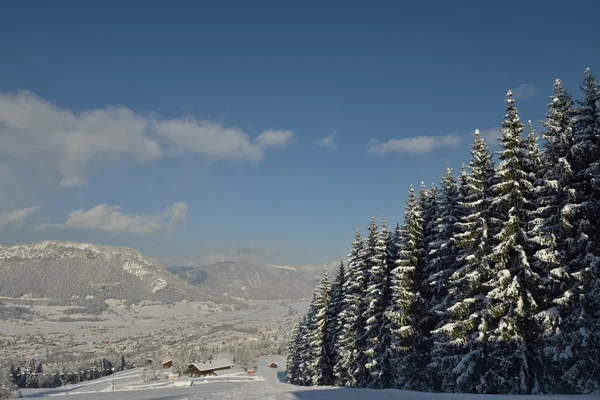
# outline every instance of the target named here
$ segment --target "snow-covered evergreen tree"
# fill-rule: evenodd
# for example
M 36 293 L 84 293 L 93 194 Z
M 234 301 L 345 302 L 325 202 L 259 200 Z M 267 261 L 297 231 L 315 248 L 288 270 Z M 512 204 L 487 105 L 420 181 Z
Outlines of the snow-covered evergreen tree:
M 434 242 L 435 238 L 440 209 L 438 205 L 439 190 L 433 183 L 428 190 L 422 181 L 418 197 L 419 207 L 421 211 L 422 231 L 420 246 L 423 250 L 424 262 L 427 266 L 431 261 L 433 255 L 429 253 L 430 248 L 430 244 Z
M 368 280 L 368 274 L 367 265 L 364 259 L 364 241 L 361 237 L 359 229 L 357 229 L 351 251 L 347 258 L 347 269 L 348 277 L 344 287 L 343 310 L 340 315 L 340 322 L 343 327 L 339 340 L 339 345 L 338 360 L 334 367 L 335 383 L 340 386 L 351 386 L 355 385 L 353 374 L 355 370 L 355 353 L 364 350 L 358 348 L 356 338 L 359 333 L 361 334 L 364 329 L 364 325 L 362 317 L 362 311 L 363 298 Z
M 286 368 L 286 381 L 291 384 L 297 384 L 299 376 L 299 364 L 301 363 L 300 356 L 299 348 L 301 336 L 301 325 L 303 321 L 301 319 L 295 327 L 289 344 L 287 349 Z
M 572 354 L 563 377 L 563 384 L 571 391 L 587 393 L 600 390 L 600 323 L 598 309 L 600 302 L 600 273 L 599 269 L 600 253 L 600 232 L 597 226 L 600 216 L 600 91 L 598 83 L 588 68 L 582 87 L 584 98 L 576 104 L 572 121 L 574 140 L 568 158 L 573 171 L 573 186 L 576 196 L 576 206 L 567 208 L 575 231 L 575 238 L 569 246 L 567 259 L 573 278 L 577 280 L 578 284 L 571 294 L 577 299 L 565 324 L 568 337 L 568 349 Z
M 392 339 L 390 328 L 390 323 L 385 313 L 391 302 L 391 272 L 395 267 L 395 253 L 393 237 L 386 221 L 383 221 L 381 228 L 378 233 L 370 273 L 370 280 L 366 295 L 367 307 L 365 314 L 367 342 L 367 347 L 364 353 L 368 356 L 366 367 L 371 375 L 366 386 L 379 389 L 390 387 L 393 379 L 392 370 L 393 360 L 390 346 Z
M 525 146 L 526 146 L 528 156 L 527 159 L 527 164 L 525 167 L 526 170 L 535 177 L 539 172 L 542 166 L 542 159 L 538 143 L 538 138 L 533 127 L 531 119 L 528 122 L 526 142 Z
M 565 332 L 572 329 L 564 325 L 571 314 L 574 304 L 572 290 L 576 282 L 573 278 L 565 254 L 575 235 L 569 211 L 576 200 L 572 186 L 573 172 L 568 159 L 568 155 L 573 142 L 571 122 L 573 111 L 573 102 L 562 86 L 561 80 L 557 79 L 554 84 L 553 93 L 545 120 L 540 122 L 545 129 L 540 133 L 545 142 L 541 158 L 540 178 L 534 187 L 535 195 L 535 218 L 529 233 L 530 239 L 536 246 L 532 262 L 532 268 L 541 275 L 545 283 L 539 297 L 538 304 L 540 312 L 537 317 L 542 329 L 536 348 L 539 358 L 544 365 L 542 379 L 546 392 L 562 392 L 567 389 L 563 387 L 561 377 L 566 368 L 565 360 L 570 359 L 570 353 L 565 346 L 567 338 Z
M 332 367 L 332 381 L 328 384 L 334 384 L 335 382 L 333 371 L 334 366 L 339 362 L 340 346 L 341 344 L 340 339 L 342 334 L 343 326 L 340 316 L 344 308 L 343 301 L 345 293 L 344 291 L 346 286 L 347 274 L 346 268 L 342 259 L 337 273 L 331 286 L 331 299 L 328 312 L 330 321 L 328 327 L 326 343 L 328 347 L 328 353 L 330 358 L 329 362 Z
M 367 365 L 368 359 L 365 351 L 368 345 L 368 337 L 366 329 L 366 311 L 368 306 L 367 291 L 370 281 L 370 275 L 374 262 L 373 260 L 376 253 L 377 240 L 378 236 L 378 228 L 374 217 L 372 217 L 368 228 L 369 234 L 362 249 L 361 258 L 364 264 L 363 276 L 361 290 L 361 298 L 357 305 L 357 325 L 358 329 L 355 339 L 356 350 L 353 354 L 352 361 L 351 378 L 352 380 L 350 385 L 354 387 L 364 387 L 368 386 L 370 379 L 370 374 Z
M 490 278 L 484 285 L 491 289 L 486 295 L 484 311 L 489 323 L 487 340 L 485 369 L 481 377 L 482 382 L 481 391 L 485 393 L 529 393 L 538 391 L 540 383 L 537 378 L 532 350 L 529 345 L 535 337 L 535 324 L 531 323 L 537 311 L 537 304 L 534 297 L 535 292 L 541 285 L 541 277 L 531 269 L 526 252 L 527 245 L 528 195 L 532 187 L 526 167 L 530 161 L 527 147 L 522 135 L 524 127 L 520 120 L 512 93 L 510 90 L 507 94 L 505 119 L 502 125 L 502 135 L 500 141 L 502 149 L 499 153 L 500 163 L 497 171 L 498 181 L 494 186 L 493 191 L 497 196 L 492 202 L 498 209 L 507 210 L 500 233 L 496 237 L 497 244 L 488 258 L 493 264 L 493 272 Z
M 432 355 L 441 380 L 440 384 L 443 391 L 475 393 L 479 391 L 480 375 L 485 359 L 484 349 L 487 332 L 487 325 L 483 310 L 483 299 L 488 290 L 481 284 L 490 278 L 490 267 L 486 256 L 491 250 L 491 242 L 489 236 L 490 221 L 492 217 L 490 204 L 495 171 L 491 152 L 477 129 L 471 152 L 471 160 L 468 167 L 470 173 L 462 177 L 464 183 L 460 186 L 464 192 L 460 204 L 464 213 L 457 224 L 458 230 L 451 239 L 459 249 L 457 257 L 458 268 L 451 276 L 448 283 L 449 287 L 450 305 L 442 317 L 438 328 L 434 333 L 436 339 L 432 351 Z
M 461 197 L 457 183 L 453 175 L 452 169 L 448 167 L 445 174 L 441 180 L 437 204 L 438 209 L 437 218 L 432 236 L 432 240 L 429 244 L 429 253 L 428 262 L 425 268 L 426 282 L 430 296 L 427 300 L 428 315 L 427 320 L 423 321 L 423 329 L 427 332 L 431 332 L 440 327 L 440 323 L 444 322 L 443 317 L 446 311 L 451 304 L 451 297 L 448 291 L 448 284 L 450 276 L 457 270 L 458 264 L 457 260 L 459 249 L 453 240 L 454 236 L 459 233 L 458 221 L 462 214 L 462 208 L 459 202 Z M 430 365 L 431 373 L 445 372 L 442 367 L 443 361 L 437 359 L 438 354 L 432 354 L 432 359 Z M 444 375 L 433 378 L 434 389 L 438 391 L 442 389 L 441 385 Z M 435 343 L 437 339 L 436 334 L 432 339 Z
M 456 269 L 457 263 L 458 248 L 452 239 L 458 232 L 458 221 L 462 211 L 459 203 L 460 197 L 459 188 L 453 174 L 452 169 L 448 167 L 445 174 L 441 180 L 437 203 L 437 219 L 434 223 L 435 228 L 432 233 L 432 239 L 429 243 L 429 262 L 426 267 L 427 283 L 432 295 L 430 301 L 430 310 L 436 315 L 447 308 L 447 281 Z
M 419 271 L 419 276 L 418 281 L 422 283 L 420 290 L 420 294 L 428 309 L 433 297 L 433 288 L 427 281 L 429 274 L 429 267 L 433 262 L 435 250 L 432 251 L 432 244 L 436 241 L 437 231 L 437 225 L 441 210 L 439 207 L 439 190 L 433 183 L 428 190 L 423 182 L 422 181 L 418 197 L 418 204 L 421 215 L 421 238 L 418 244 L 421 254 L 422 267 Z M 429 333 L 435 326 L 435 322 L 431 315 L 428 313 L 422 316 L 422 318 L 419 322 L 421 330 L 426 333 L 427 346 L 431 345 Z
M 421 293 L 424 286 L 424 250 L 422 246 L 423 232 L 423 221 L 419 204 L 412 185 L 408 197 L 404 219 L 402 241 L 396 263 L 396 267 L 392 272 L 392 300 L 389 310 L 385 313 L 391 322 L 390 327 L 394 337 L 392 344 L 392 349 L 394 353 L 395 377 L 394 387 L 410 390 L 429 390 L 431 386 L 427 374 L 427 367 L 429 356 L 427 346 L 427 336 L 420 330 L 420 323 L 427 313 L 426 305 Z
M 311 352 L 311 345 L 312 333 L 315 330 L 314 323 L 316 313 L 316 309 L 314 306 L 315 301 L 313 295 L 313 300 L 300 325 L 299 340 L 297 348 L 299 362 L 297 365 L 298 370 L 297 373 L 296 385 L 301 385 L 308 386 L 312 385 L 313 370 L 311 368 L 312 355 Z
M 331 289 L 327 273 L 325 272 L 320 284 L 316 290 L 312 306 L 315 311 L 312 325 L 313 329 L 310 333 L 310 356 L 309 369 L 311 372 L 311 384 L 316 386 L 321 385 L 330 385 L 333 381 L 333 367 L 330 362 L 330 356 L 328 353 L 329 347 L 326 341 L 329 322 L 329 305 L 331 298 Z

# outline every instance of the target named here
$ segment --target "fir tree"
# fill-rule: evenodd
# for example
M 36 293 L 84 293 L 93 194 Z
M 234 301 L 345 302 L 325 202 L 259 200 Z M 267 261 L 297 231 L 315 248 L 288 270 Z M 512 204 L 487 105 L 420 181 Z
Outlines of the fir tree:
M 574 138 L 574 143 L 570 150 L 568 159 L 573 169 L 573 188 L 576 194 L 576 206 L 567 208 L 575 231 L 575 239 L 569 244 L 567 260 L 573 277 L 578 283 L 572 291 L 576 301 L 564 324 L 568 337 L 567 347 L 572 354 L 562 380 L 565 387 L 574 392 L 587 393 L 600 390 L 600 324 L 598 312 L 600 301 L 600 275 L 598 270 L 600 257 L 600 233 L 596 226 L 600 216 L 600 169 L 598 164 L 600 159 L 600 90 L 596 80 L 587 68 L 582 90 L 585 97 L 575 107 L 572 122 Z
M 320 284 L 316 290 L 312 306 L 314 310 L 314 319 L 312 325 L 313 329 L 310 333 L 310 357 L 309 368 L 311 372 L 311 383 L 316 386 L 332 384 L 333 378 L 333 367 L 330 362 L 330 356 L 328 352 L 329 347 L 326 341 L 330 321 L 328 312 L 331 295 L 331 289 L 327 273 L 325 272 Z
M 389 309 L 386 314 L 391 323 L 390 328 L 395 337 L 392 343 L 392 348 L 394 352 L 395 378 L 395 387 L 410 390 L 428 390 L 430 386 L 426 371 L 428 361 L 427 346 L 427 340 L 420 328 L 420 322 L 426 315 L 426 306 L 421 294 L 424 284 L 423 278 L 424 256 L 422 245 L 423 217 L 414 190 L 411 186 L 406 207 L 402 240 L 395 268 L 392 273 L 392 301 Z
M 390 347 L 392 339 L 389 321 L 385 313 L 391 303 L 391 272 L 394 268 L 395 259 L 393 257 L 395 253 L 393 238 L 386 221 L 383 221 L 381 229 L 378 233 L 370 273 L 370 281 L 366 296 L 367 308 L 365 314 L 367 342 L 367 348 L 365 352 L 368 358 L 366 367 L 371 375 L 366 386 L 379 389 L 389 387 L 392 381 L 391 367 L 392 363 L 392 356 Z
M 571 122 L 573 111 L 573 102 L 562 86 L 561 80 L 557 79 L 554 84 L 554 90 L 545 120 L 540 122 L 545 129 L 541 133 L 545 143 L 541 159 L 540 177 L 534 188 L 536 196 L 536 210 L 532 228 L 529 233 L 531 240 L 536 246 L 532 266 L 542 277 L 546 283 L 540 296 L 538 320 L 543 330 L 536 346 L 538 357 L 544 365 L 544 376 L 541 378 L 547 392 L 563 392 L 567 390 L 561 383 L 566 359 L 571 358 L 565 345 L 567 340 L 565 332 L 571 330 L 563 324 L 572 313 L 573 301 L 572 290 L 575 284 L 566 259 L 566 252 L 574 236 L 569 210 L 576 200 L 572 186 L 573 172 L 567 157 L 573 142 Z
M 426 265 L 430 263 L 433 256 L 429 253 L 430 245 L 435 239 L 437 226 L 440 210 L 438 206 L 438 202 L 439 192 L 437 187 L 433 183 L 428 190 L 422 181 L 421 185 L 418 198 L 419 207 L 421 211 L 422 229 L 421 241 L 419 245 L 423 252 L 423 260 Z
M 356 387 L 366 387 L 370 380 L 370 375 L 366 365 L 368 361 L 367 356 L 364 352 L 368 345 L 368 336 L 366 330 L 366 313 L 368 305 L 368 300 L 366 297 L 367 290 L 370 282 L 370 273 L 374 263 L 373 259 L 376 253 L 377 240 L 378 236 L 378 227 L 373 216 L 368 227 L 369 235 L 365 240 L 361 255 L 364 265 L 362 284 L 360 288 L 361 296 L 357 309 L 357 332 L 355 340 L 356 351 L 353 353 L 351 375 L 352 379 L 351 386 Z
M 299 367 L 298 367 L 301 362 L 300 357 L 300 352 L 299 348 L 301 339 L 301 328 L 304 318 L 295 326 L 292 336 L 291 340 L 288 346 L 287 352 L 288 352 L 286 360 L 286 381 L 291 384 L 298 384 L 299 374 Z
M 458 248 L 452 239 L 458 232 L 458 222 L 461 212 L 459 187 L 452 173 L 452 169 L 448 167 L 445 174 L 440 183 L 440 190 L 437 203 L 437 219 L 434 223 L 435 228 L 432 234 L 432 239 L 429 245 L 429 262 L 426 267 L 427 283 L 431 292 L 430 307 L 432 314 L 437 314 L 447 308 L 447 287 L 446 283 L 456 268 L 456 260 L 458 253 Z
M 451 298 L 448 291 L 448 280 L 457 268 L 457 258 L 459 249 L 453 241 L 454 236 L 458 233 L 458 224 L 462 211 L 459 203 L 460 199 L 459 187 L 452 173 L 452 169 L 448 167 L 445 174 L 441 180 L 438 198 L 438 217 L 435 223 L 436 228 L 433 233 L 432 241 L 429 245 L 429 261 L 426 267 L 426 281 L 430 295 L 428 302 L 428 318 L 423 323 L 425 332 L 431 332 L 438 328 L 443 321 L 443 315 L 451 304 Z M 441 367 L 443 360 L 437 360 L 437 355 L 433 354 L 430 366 L 433 374 L 444 371 Z M 442 382 L 445 375 L 433 379 L 434 390 L 440 391 Z
M 485 313 L 489 320 L 486 357 L 487 361 L 485 371 L 482 376 L 482 393 L 529 393 L 538 391 L 539 382 L 532 364 L 534 360 L 531 349 L 527 347 L 535 337 L 534 332 L 535 324 L 531 323 L 537 311 L 537 305 L 533 294 L 541 284 L 539 276 L 531 269 L 526 252 L 527 243 L 528 195 L 532 187 L 526 167 L 530 161 L 526 143 L 521 137 L 524 127 L 520 120 L 511 91 L 507 95 L 505 120 L 502 124 L 502 135 L 500 141 L 502 149 L 499 153 L 500 163 L 497 172 L 498 180 L 493 189 L 498 196 L 491 203 L 503 210 L 507 210 L 500 233 L 496 237 L 497 244 L 488 258 L 493 264 L 492 278 L 483 284 L 491 289 L 486 296 Z
M 339 362 L 340 348 L 340 339 L 342 335 L 343 325 L 340 317 L 344 307 L 343 302 L 347 278 L 347 274 L 343 259 L 340 263 L 337 274 L 331 286 L 331 299 L 328 312 L 330 321 L 328 328 L 326 342 L 328 346 L 328 353 L 330 358 L 329 362 L 332 367 L 331 375 L 332 381 L 328 384 L 334 384 L 335 382 L 333 370 L 334 366 Z
M 537 175 L 541 169 L 542 165 L 542 160 L 539 148 L 538 142 L 538 138 L 532 125 L 532 121 L 530 119 L 528 122 L 528 132 L 525 145 L 527 150 L 528 157 L 527 158 L 527 162 L 525 167 L 526 171 L 530 174 L 534 181 L 537 179 Z
M 362 324 L 362 317 L 359 313 L 362 307 L 364 289 L 368 281 L 368 272 L 365 261 L 363 257 L 364 253 L 363 251 L 364 241 L 361 237 L 359 229 L 357 229 L 351 251 L 347 258 L 348 277 L 344 286 L 343 310 L 340 315 L 340 323 L 343 328 L 339 340 L 338 360 L 334 367 L 335 383 L 340 386 L 350 386 L 354 385 L 353 374 L 354 370 L 355 352 L 362 351 L 357 346 L 356 336 L 364 329 L 364 324 Z
M 297 349 L 299 362 L 297 365 L 297 373 L 296 384 L 306 386 L 312 385 L 313 370 L 311 368 L 312 355 L 311 354 L 311 342 L 312 332 L 315 330 L 314 325 L 314 319 L 316 314 L 316 310 L 314 306 L 314 298 L 300 326 L 299 335 L 299 339 Z
M 432 352 L 435 363 L 434 367 L 439 370 L 440 384 L 443 391 L 475 393 L 480 391 L 480 374 L 485 362 L 485 346 L 487 335 L 487 321 L 483 313 L 483 299 L 488 290 L 481 284 L 490 278 L 490 267 L 486 256 L 491 250 L 489 231 L 491 216 L 491 196 L 495 171 L 491 153 L 477 129 L 471 152 L 471 160 L 468 167 L 470 173 L 461 177 L 464 182 L 461 186 L 463 192 L 461 204 L 463 214 L 457 224 L 457 231 L 451 241 L 459 248 L 457 257 L 458 269 L 450 276 L 448 292 L 450 296 L 448 309 L 443 315 L 438 328 L 434 333 L 436 338 Z

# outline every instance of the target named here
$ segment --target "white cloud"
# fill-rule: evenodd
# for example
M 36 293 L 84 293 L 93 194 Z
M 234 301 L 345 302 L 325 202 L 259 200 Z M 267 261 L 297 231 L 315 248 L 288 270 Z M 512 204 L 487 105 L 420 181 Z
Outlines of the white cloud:
M 488 146 L 492 147 L 496 145 L 498 142 L 498 140 L 501 136 L 501 131 L 499 127 L 494 127 L 496 128 L 492 128 L 484 130 L 480 130 L 480 134 L 483 138 Z
M 535 96 L 537 89 L 533 84 L 520 84 L 516 89 L 512 90 L 514 97 L 521 100 L 533 98 Z
M 157 142 L 146 136 L 148 121 L 124 107 L 114 106 L 86 111 L 76 114 L 69 110 L 61 109 L 27 91 L 20 91 L 15 94 L 0 94 L 0 153 L 49 168 L 60 175 L 62 187 L 85 185 L 87 168 L 91 162 L 113 162 L 124 159 L 145 163 L 161 157 L 161 150 Z
M 0 94 L 0 152 L 6 159 L 19 160 L 31 164 L 43 172 L 59 177 L 60 184 L 65 187 L 86 185 L 88 172 L 93 167 L 121 162 L 148 163 L 159 159 L 164 156 L 163 148 L 169 147 L 170 155 L 191 154 L 217 160 L 260 162 L 266 148 L 282 147 L 289 143 L 293 135 L 291 131 L 265 131 L 254 140 L 239 128 L 224 126 L 220 123 L 197 120 L 193 118 L 171 119 L 154 119 L 134 112 L 124 106 L 113 106 L 77 112 L 61 108 L 27 91 L 19 91 L 13 94 Z
M 266 148 L 279 148 L 284 147 L 289 144 L 293 137 L 293 132 L 288 130 L 266 130 L 259 135 L 256 139 L 256 143 L 260 146 Z
M 9 225 L 13 225 L 20 226 L 29 216 L 38 211 L 40 207 L 31 207 L 23 209 L 18 209 L 8 212 L 0 213 L 0 230 L 2 230 Z
M 159 213 L 153 214 L 143 214 L 139 215 L 122 213 L 120 206 L 110 206 L 106 204 L 100 204 L 88 210 L 77 210 L 69 213 L 68 217 L 65 223 L 52 225 L 39 225 L 37 229 L 44 229 L 52 227 L 95 230 L 117 234 L 132 234 L 145 235 L 149 236 L 159 234 L 172 234 L 176 228 L 186 221 L 188 217 L 188 205 L 184 202 L 179 202 Z
M 435 149 L 442 147 L 458 147 L 462 137 L 451 134 L 442 136 L 419 136 L 402 139 L 391 139 L 385 142 L 381 142 L 374 140 L 370 141 L 368 148 L 368 153 L 375 155 L 383 155 L 391 153 L 425 154 L 432 152 Z
M 330 149 L 335 150 L 337 147 L 334 141 L 336 137 L 337 133 L 334 129 L 327 136 L 314 140 L 313 143 L 318 146 L 321 147 L 329 148 Z
M 197 154 L 213 160 L 229 159 L 235 161 L 241 161 L 260 162 L 264 156 L 261 148 L 252 142 L 248 135 L 238 128 L 234 127 L 225 128 L 221 123 L 198 121 L 193 118 L 155 121 L 153 130 L 157 136 L 166 140 L 175 151 Z

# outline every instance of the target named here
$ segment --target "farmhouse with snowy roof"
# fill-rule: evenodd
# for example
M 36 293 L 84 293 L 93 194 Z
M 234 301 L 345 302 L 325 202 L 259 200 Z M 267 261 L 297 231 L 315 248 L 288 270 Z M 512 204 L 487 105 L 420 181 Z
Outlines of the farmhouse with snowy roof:
M 211 360 L 204 362 L 198 362 L 189 364 L 188 369 L 188 375 L 191 377 L 199 377 L 209 375 L 217 375 L 216 371 L 228 370 L 233 368 L 234 364 L 232 361 L 226 358 L 220 358 L 218 359 Z

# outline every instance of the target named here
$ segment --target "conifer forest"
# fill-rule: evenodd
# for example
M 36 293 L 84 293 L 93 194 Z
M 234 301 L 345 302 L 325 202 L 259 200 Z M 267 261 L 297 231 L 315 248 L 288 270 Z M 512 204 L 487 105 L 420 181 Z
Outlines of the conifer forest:
M 557 78 L 540 133 L 521 121 L 513 93 L 507 92 L 498 152 L 493 153 L 477 130 L 468 161 L 457 174 L 449 166 L 437 185 L 409 188 L 402 223 L 393 227 L 384 221 L 378 226 L 373 218 L 365 235 L 356 230 L 350 252 L 331 281 L 326 274 L 316 289 L 311 305 L 296 327 L 288 350 L 287 381 L 297 385 L 327 385 L 364 388 L 393 388 L 419 391 L 494 394 L 563 394 L 592 393 L 600 388 L 600 86 L 587 68 L 578 98 L 574 100 Z

